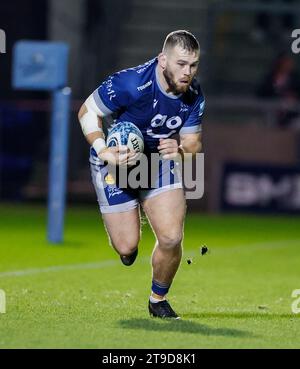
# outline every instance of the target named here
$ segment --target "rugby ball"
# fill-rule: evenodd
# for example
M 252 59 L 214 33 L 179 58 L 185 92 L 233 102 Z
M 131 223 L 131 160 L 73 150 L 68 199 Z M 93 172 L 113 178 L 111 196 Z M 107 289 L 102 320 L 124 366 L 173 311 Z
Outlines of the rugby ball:
M 143 136 L 141 132 L 136 125 L 130 122 L 123 121 L 114 125 L 109 131 L 107 137 L 107 141 L 106 143 L 108 147 L 123 145 L 127 146 L 130 149 L 138 153 L 142 153 L 144 149 L 144 141 Z

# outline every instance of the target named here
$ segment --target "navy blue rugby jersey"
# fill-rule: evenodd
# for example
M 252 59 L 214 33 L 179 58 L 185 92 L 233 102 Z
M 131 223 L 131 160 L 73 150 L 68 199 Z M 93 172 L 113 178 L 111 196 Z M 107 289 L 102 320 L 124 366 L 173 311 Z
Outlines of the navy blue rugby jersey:
M 134 123 L 140 130 L 144 136 L 145 148 L 145 153 L 158 152 L 157 148 L 160 138 L 169 138 L 178 133 L 181 134 L 196 133 L 201 131 L 201 119 L 203 114 L 205 102 L 199 83 L 194 79 L 187 92 L 179 95 L 175 95 L 165 92 L 160 85 L 156 69 L 158 62 L 157 57 L 141 65 L 120 71 L 108 77 L 93 93 L 94 100 L 99 108 L 105 115 L 109 115 L 113 114 L 116 123 L 123 121 L 128 121 Z

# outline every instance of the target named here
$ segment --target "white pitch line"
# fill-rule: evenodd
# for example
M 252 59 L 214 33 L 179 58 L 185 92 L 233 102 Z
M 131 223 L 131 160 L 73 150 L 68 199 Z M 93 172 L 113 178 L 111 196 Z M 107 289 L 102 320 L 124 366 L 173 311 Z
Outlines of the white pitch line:
M 21 270 L 11 271 L 4 272 L 0 273 L 0 278 L 11 277 L 19 277 L 44 273 L 52 272 L 56 272 L 70 270 L 82 270 L 101 269 L 107 267 L 122 265 L 120 260 L 105 260 L 107 261 L 89 263 L 73 264 L 67 265 L 53 266 L 42 268 L 33 268 Z M 149 261 L 149 257 L 144 257 L 139 259 L 143 262 Z
M 92 263 L 74 264 L 68 265 L 54 266 L 42 268 L 34 268 L 21 270 L 4 272 L 0 273 L 0 278 L 9 277 L 16 277 L 44 273 L 51 272 L 55 272 L 68 270 L 72 270 L 95 269 L 99 269 L 119 264 L 120 263 L 114 260 L 108 260 L 102 262 Z
M 70 270 L 82 270 L 101 269 L 106 267 L 122 265 L 120 260 L 105 260 L 107 261 L 88 263 L 75 264 L 67 265 L 53 266 L 42 268 L 33 268 L 21 270 L 11 271 L 4 272 L 0 273 L 0 278 L 11 277 L 19 277 L 38 274 L 52 272 L 56 272 Z M 287 245 L 300 244 L 300 239 L 295 239 L 293 240 L 283 240 L 275 242 L 257 243 L 240 245 L 229 247 L 216 249 L 217 252 L 222 251 L 226 253 L 228 251 L 245 248 L 274 248 L 283 247 Z M 198 253 L 193 250 L 185 250 L 184 256 L 193 256 Z M 150 256 L 138 259 L 143 262 L 150 262 Z

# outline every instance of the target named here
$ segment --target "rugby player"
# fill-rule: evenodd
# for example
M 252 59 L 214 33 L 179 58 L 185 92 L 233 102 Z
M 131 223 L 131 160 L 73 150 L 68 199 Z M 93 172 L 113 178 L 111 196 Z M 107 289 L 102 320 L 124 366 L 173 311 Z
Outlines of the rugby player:
M 171 307 L 166 297 L 180 264 L 182 253 L 183 228 L 186 209 L 186 200 L 180 176 L 174 170 L 174 162 L 178 156 L 187 153 L 195 154 L 201 151 L 201 121 L 204 108 L 204 98 L 200 87 L 195 78 L 200 58 L 200 46 L 194 35 L 185 30 L 177 30 L 167 35 L 161 53 L 156 57 L 142 65 L 117 72 L 108 77 L 87 99 L 80 109 L 78 116 L 85 137 L 91 146 L 90 155 L 91 173 L 102 216 L 111 244 L 120 256 L 122 263 L 127 266 L 132 265 L 137 256 L 140 236 L 140 205 L 141 205 L 152 227 L 156 240 L 152 255 L 152 284 L 148 307 L 150 315 L 157 317 L 180 319 Z M 124 146 L 107 147 L 103 131 L 103 117 L 112 116 L 115 122 L 130 121 L 140 129 L 144 138 L 145 154 L 158 153 L 163 157 L 158 174 L 158 188 L 141 189 L 119 188 L 108 172 L 107 163 L 118 165 L 126 165 L 135 155 Z M 160 177 L 168 171 L 171 182 L 162 184 Z M 173 138 L 177 134 L 179 140 Z

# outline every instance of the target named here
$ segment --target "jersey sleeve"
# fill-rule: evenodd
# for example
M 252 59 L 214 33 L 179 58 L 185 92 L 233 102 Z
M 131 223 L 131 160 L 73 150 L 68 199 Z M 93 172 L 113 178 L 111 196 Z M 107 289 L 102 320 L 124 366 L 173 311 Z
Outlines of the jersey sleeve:
M 133 102 L 133 98 L 130 92 L 130 86 L 132 85 L 132 81 L 130 81 L 130 77 L 127 73 L 129 72 L 120 72 L 114 74 L 110 76 L 93 92 L 93 96 L 96 104 L 100 110 L 106 116 L 118 111 L 128 106 Z
M 180 134 L 184 134 L 195 133 L 201 132 L 202 128 L 201 126 L 203 113 L 204 112 L 205 104 L 205 100 L 203 96 L 204 95 L 200 95 L 197 99 L 191 112 L 188 118 L 183 125 L 179 132 Z

